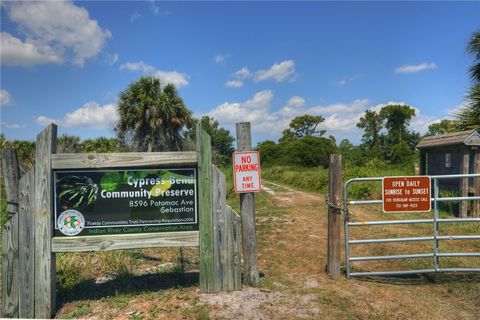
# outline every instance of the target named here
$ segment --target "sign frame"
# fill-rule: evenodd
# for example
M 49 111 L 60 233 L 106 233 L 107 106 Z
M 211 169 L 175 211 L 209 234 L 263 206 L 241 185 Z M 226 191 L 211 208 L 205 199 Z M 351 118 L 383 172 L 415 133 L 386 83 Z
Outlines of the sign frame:
M 257 151 L 237 151 L 232 154 L 233 165 L 233 173 L 234 183 L 235 193 L 253 193 L 260 192 L 261 190 L 261 174 L 260 157 L 260 153 Z M 258 176 L 258 188 L 256 189 L 242 190 L 237 189 L 237 174 L 235 170 L 235 156 L 241 154 L 250 154 L 248 155 L 254 154 L 256 155 L 258 163 L 257 162 L 258 170 L 247 171 L 253 173 Z
M 391 176 L 382 178 L 382 209 L 384 213 L 405 213 L 426 212 L 431 212 L 432 208 L 431 201 L 432 196 L 431 177 L 422 175 L 423 176 Z M 404 179 L 405 182 L 408 179 L 424 179 L 428 180 L 428 210 L 415 210 L 417 209 L 410 210 L 406 209 L 392 210 L 386 210 L 385 203 L 386 205 L 385 196 L 385 179 Z M 400 190 L 406 190 L 406 186 L 399 186 L 399 188 L 403 188 Z M 419 201 L 416 203 L 427 203 L 427 201 Z M 422 187 L 426 189 L 426 186 Z M 392 197 L 389 199 L 393 199 Z

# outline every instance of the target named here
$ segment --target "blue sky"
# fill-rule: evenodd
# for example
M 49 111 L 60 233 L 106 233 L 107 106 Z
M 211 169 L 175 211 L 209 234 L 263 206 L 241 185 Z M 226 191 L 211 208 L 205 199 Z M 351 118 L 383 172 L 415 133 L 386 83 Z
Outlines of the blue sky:
M 255 143 L 266 139 L 277 140 L 292 118 L 306 113 L 324 116 L 325 120 L 321 127 L 339 140 L 347 138 L 356 144 L 360 142 L 361 132 L 355 125 L 366 109 L 377 109 L 390 103 L 404 103 L 416 108 L 417 115 L 411 123 L 411 129 L 424 133 L 429 124 L 444 118 L 463 105 L 470 82 L 467 71 L 474 58 L 465 52 L 465 46 L 473 32 L 480 28 L 480 2 L 166 2 L 141 1 L 129 2 L 114 1 L 94 2 L 1 2 L 1 130 L 8 139 L 32 139 L 51 120 L 59 125 L 59 133 L 78 135 L 83 138 L 114 135 L 112 128 L 117 117 L 116 104 L 119 93 L 142 75 L 153 75 L 165 82 L 175 82 L 188 108 L 198 117 L 205 115 L 212 116 L 233 133 L 235 122 L 251 121 Z

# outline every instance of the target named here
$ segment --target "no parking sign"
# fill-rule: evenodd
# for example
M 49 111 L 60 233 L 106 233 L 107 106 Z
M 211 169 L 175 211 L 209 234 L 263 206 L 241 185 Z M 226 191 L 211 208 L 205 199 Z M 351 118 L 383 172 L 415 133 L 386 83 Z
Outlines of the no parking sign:
M 257 192 L 261 191 L 260 164 L 260 157 L 258 152 L 254 151 L 248 151 L 246 152 L 235 152 L 233 155 L 233 164 L 234 178 L 235 192 L 238 193 Z

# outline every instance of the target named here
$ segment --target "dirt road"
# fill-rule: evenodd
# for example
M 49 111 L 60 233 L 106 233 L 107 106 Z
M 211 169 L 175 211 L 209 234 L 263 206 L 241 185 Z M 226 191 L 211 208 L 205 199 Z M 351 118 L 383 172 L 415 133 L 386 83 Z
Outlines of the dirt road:
M 269 182 L 264 182 L 263 190 L 268 193 L 267 203 L 260 206 L 257 215 L 257 225 L 259 245 L 258 255 L 262 274 L 261 288 L 248 288 L 238 292 L 200 296 L 200 301 L 214 307 L 210 312 L 212 317 L 238 319 L 377 319 L 478 319 L 480 315 L 480 277 L 476 276 L 419 277 L 391 279 L 347 280 L 343 276 L 337 281 L 328 278 L 324 271 L 327 260 L 327 221 L 325 201 L 323 195 L 307 193 Z

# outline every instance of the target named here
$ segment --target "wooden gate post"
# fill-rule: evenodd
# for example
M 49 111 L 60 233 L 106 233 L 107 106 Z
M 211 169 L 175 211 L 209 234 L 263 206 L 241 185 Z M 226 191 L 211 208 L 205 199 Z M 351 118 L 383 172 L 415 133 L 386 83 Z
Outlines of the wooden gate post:
M 56 286 L 55 259 L 55 255 L 52 251 L 51 244 L 54 223 L 52 215 L 53 209 L 53 194 L 51 160 L 51 154 L 56 152 L 56 146 L 57 128 L 55 124 L 51 124 L 37 136 L 36 145 L 35 172 L 35 198 L 34 208 L 35 225 L 34 229 L 35 243 L 34 272 L 34 291 L 35 295 L 34 302 L 35 318 L 40 318 L 45 319 L 53 316 L 56 308 L 55 297 Z
M 242 225 L 243 245 L 243 256 L 245 267 L 245 274 L 246 282 L 251 286 L 257 286 L 259 281 L 259 273 L 256 249 L 256 233 L 255 202 L 254 193 L 241 193 L 240 196 L 241 218 Z M 250 122 L 244 122 L 242 123 L 236 123 L 237 147 L 237 151 L 252 151 L 251 136 Z
M 327 274 L 335 279 L 339 277 L 340 273 L 341 257 L 340 258 L 341 250 L 340 242 L 341 236 L 341 197 L 342 185 L 341 162 L 341 154 L 330 155 L 329 172 L 329 198 L 327 199 L 329 203 L 328 208 L 328 251 Z
M 196 133 L 196 141 L 198 168 L 199 216 L 199 224 L 200 258 L 199 264 L 200 274 L 200 289 L 204 292 L 215 292 L 214 256 L 214 237 L 212 207 L 212 174 L 211 151 L 211 137 L 199 126 L 197 126 Z
M 2 227 L 2 316 L 10 318 L 18 318 L 19 306 L 19 289 L 18 285 L 19 279 L 19 255 L 18 234 L 19 230 L 18 225 L 18 218 L 19 196 L 18 190 L 19 178 L 19 167 L 17 154 L 15 149 L 10 148 L 6 149 L 2 149 L 2 165 L 6 196 L 8 220 Z

